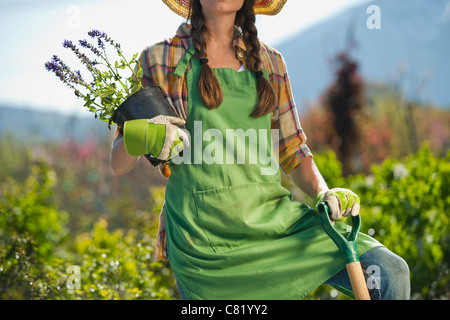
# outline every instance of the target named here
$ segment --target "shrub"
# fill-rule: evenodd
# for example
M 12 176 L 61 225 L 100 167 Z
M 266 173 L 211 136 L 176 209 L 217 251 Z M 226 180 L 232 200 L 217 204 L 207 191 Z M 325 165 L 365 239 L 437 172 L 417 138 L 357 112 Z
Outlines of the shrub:
M 331 152 L 315 155 L 315 161 L 330 187 L 348 187 L 361 197 L 361 210 L 362 224 L 361 231 L 374 237 L 382 243 L 389 249 L 403 258 L 409 265 L 411 273 L 411 293 L 413 299 L 448 299 L 450 295 L 450 271 L 448 262 L 450 258 L 449 218 L 447 213 L 450 208 L 450 152 L 444 157 L 436 157 L 426 145 L 415 155 L 411 155 L 402 160 L 387 159 L 381 165 L 373 165 L 370 175 L 361 175 L 353 176 L 343 179 L 340 170 L 340 165 Z M 310 294 L 309 299 L 328 299 L 332 298 L 346 299 L 346 297 L 327 286 L 322 286 Z
M 409 265 L 411 273 L 413 298 L 422 299 L 434 299 L 449 295 L 450 291 L 449 285 L 450 273 L 448 262 L 450 258 L 449 218 L 447 213 L 450 208 L 450 152 L 444 158 L 438 158 L 431 153 L 428 147 L 424 147 L 417 154 L 407 157 L 404 161 L 394 160 L 387 160 L 381 165 L 372 166 L 373 175 L 367 177 L 361 176 L 355 177 L 350 182 L 351 188 L 361 196 L 362 202 L 362 215 L 366 232 L 372 235 L 394 252 L 403 257 Z
M 178 297 L 175 281 L 167 264 L 154 261 L 154 240 L 153 233 L 147 232 L 155 227 L 151 224 L 145 227 L 108 230 L 108 223 L 106 217 L 99 217 L 91 228 L 70 238 L 67 226 L 68 214 L 56 207 L 53 191 L 55 173 L 44 162 L 33 165 L 30 175 L 23 184 L 11 179 L 1 184 L 0 225 L 0 299 L 170 299 Z M 139 216 L 141 221 L 154 222 L 154 219 L 149 219 L 150 213 L 141 212 Z
M 0 140 L 8 154 L 0 157 L 7 168 L 11 168 L 13 175 L 4 175 L 0 185 L 0 299 L 179 299 L 174 277 L 168 263 L 155 262 L 154 250 L 159 212 L 164 200 L 164 184 L 154 176 L 156 171 L 150 172 L 146 162 L 139 165 L 133 173 L 116 178 L 106 169 L 108 165 L 107 151 L 97 148 L 87 157 L 74 156 L 82 146 L 71 145 L 47 147 L 50 156 L 38 162 L 30 150 L 21 146 L 16 148 Z M 425 146 L 417 154 L 401 159 L 387 159 L 382 164 L 372 166 L 369 175 L 342 177 L 341 165 L 332 151 L 315 154 L 315 161 L 330 187 L 346 187 L 356 192 L 361 197 L 362 232 L 370 234 L 407 261 L 411 271 L 412 297 L 416 299 L 450 298 L 450 281 L 449 219 L 447 213 L 450 206 L 450 153 L 438 157 Z M 311 293 L 310 299 L 346 299 L 329 287 L 323 286 Z M 69 189 L 66 181 L 72 181 Z

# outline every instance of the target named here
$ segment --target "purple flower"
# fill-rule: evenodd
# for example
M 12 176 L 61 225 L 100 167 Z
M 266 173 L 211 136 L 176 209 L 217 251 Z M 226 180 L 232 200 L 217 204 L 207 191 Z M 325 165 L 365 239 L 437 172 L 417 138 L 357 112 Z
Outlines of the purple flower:
M 93 38 L 98 37 L 102 37 L 102 35 L 107 35 L 103 33 L 102 33 L 99 31 L 94 29 L 94 30 L 89 31 L 88 34 L 90 36 Z
M 81 73 L 78 69 L 76 72 L 75 70 L 75 74 L 77 78 L 77 80 L 81 81 L 79 82 L 84 82 L 83 77 L 82 79 Z
M 103 42 L 100 37 L 99 39 L 98 37 L 98 47 L 102 49 L 105 49 L 105 47 Z
M 81 47 L 91 50 L 95 55 L 100 57 L 101 55 L 100 51 L 86 40 L 79 40 L 79 43 Z
M 104 47 L 104 43 L 103 41 L 110 43 L 113 46 L 118 50 L 122 49 L 121 48 L 120 44 L 116 43 L 104 32 L 103 32 L 95 29 L 88 32 L 88 35 L 93 38 L 97 38 L 98 43 L 98 47 L 103 49 Z
M 63 82 L 67 84 L 82 84 L 84 81 L 79 70 L 74 72 L 58 57 L 59 56 L 54 55 L 51 60 L 45 63 L 45 67 L 47 71 L 54 72 L 57 77 Z
M 45 69 L 50 72 L 54 72 L 58 78 L 65 83 L 67 83 L 66 82 L 63 71 L 61 70 L 60 66 L 53 62 L 53 61 L 49 61 L 45 63 Z
M 52 60 L 53 61 L 49 61 L 45 63 L 45 67 L 47 71 L 56 72 L 58 72 L 60 70 L 60 66 L 59 66 Z
M 96 71 L 95 70 L 95 65 L 99 64 L 98 63 L 97 61 L 91 61 L 85 54 L 80 52 L 78 48 L 69 40 L 64 40 L 63 45 L 64 48 L 67 48 L 72 50 L 75 54 L 81 61 L 84 65 L 85 64 L 88 69 L 92 72 Z

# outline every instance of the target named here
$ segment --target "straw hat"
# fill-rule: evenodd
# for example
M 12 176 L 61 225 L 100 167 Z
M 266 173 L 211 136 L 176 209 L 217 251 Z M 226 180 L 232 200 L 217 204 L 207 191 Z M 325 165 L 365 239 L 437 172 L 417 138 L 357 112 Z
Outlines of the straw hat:
M 278 14 L 280 12 L 287 0 L 255 0 L 254 8 L 255 14 L 274 15 Z M 184 18 L 187 18 L 189 11 L 189 6 L 190 0 L 163 0 L 164 3 L 173 11 Z

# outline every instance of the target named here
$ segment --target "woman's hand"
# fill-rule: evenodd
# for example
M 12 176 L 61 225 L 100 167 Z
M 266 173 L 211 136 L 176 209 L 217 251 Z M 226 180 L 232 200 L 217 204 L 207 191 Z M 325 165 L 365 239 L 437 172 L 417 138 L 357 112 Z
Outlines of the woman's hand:
M 335 221 L 342 219 L 344 219 L 349 216 L 358 216 L 360 209 L 360 198 L 355 193 L 348 189 L 338 188 L 333 189 L 319 192 L 316 196 L 313 203 L 316 210 L 318 205 L 322 202 L 326 202 L 329 207 L 331 213 L 330 218 Z
M 331 212 L 330 218 L 334 221 L 348 217 L 350 215 L 355 216 L 359 214 L 360 208 L 360 199 L 355 193 L 348 189 L 339 188 L 329 189 L 319 170 L 315 164 L 312 157 L 307 157 L 301 161 L 299 165 L 290 173 L 294 181 L 300 189 L 313 199 L 313 205 L 316 210 L 319 203 L 323 202 L 327 203 Z
M 185 147 L 189 146 L 189 140 L 188 136 L 179 126 L 185 124 L 185 121 L 179 118 L 161 115 L 150 119 L 142 119 L 126 121 L 124 125 L 124 144 L 126 151 L 129 155 L 136 156 L 150 154 L 156 158 L 162 160 L 168 160 L 178 155 Z

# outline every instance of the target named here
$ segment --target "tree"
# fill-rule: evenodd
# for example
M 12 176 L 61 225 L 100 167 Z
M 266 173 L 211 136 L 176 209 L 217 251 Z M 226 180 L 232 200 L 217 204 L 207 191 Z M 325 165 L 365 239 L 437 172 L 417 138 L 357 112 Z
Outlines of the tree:
M 365 99 L 364 94 L 364 85 L 363 80 L 358 71 L 358 64 L 349 56 L 348 52 L 345 51 L 338 54 L 334 61 L 335 69 L 335 80 L 326 91 L 324 96 L 326 109 L 331 113 L 331 117 L 333 124 L 333 130 L 328 138 L 329 143 L 331 143 L 335 150 L 339 159 L 342 163 L 343 175 L 346 176 L 353 172 L 353 163 L 352 159 L 355 152 L 358 148 L 360 133 L 354 116 L 363 108 Z

